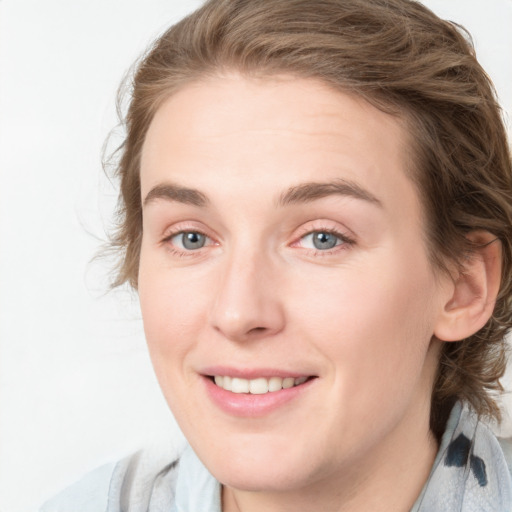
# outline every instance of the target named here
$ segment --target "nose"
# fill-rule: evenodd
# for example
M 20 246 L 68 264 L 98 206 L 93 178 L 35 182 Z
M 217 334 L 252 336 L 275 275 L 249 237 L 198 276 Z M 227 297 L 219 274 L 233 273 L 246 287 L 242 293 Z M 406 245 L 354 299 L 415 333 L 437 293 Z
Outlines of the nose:
M 242 251 L 237 252 L 223 262 L 223 267 L 219 273 L 211 314 L 211 323 L 213 328 L 232 341 L 245 341 L 251 339 L 256 339 L 276 334 L 283 329 L 285 322 L 284 310 L 280 294 L 280 281 L 278 269 L 272 263 L 270 258 L 261 253 Z

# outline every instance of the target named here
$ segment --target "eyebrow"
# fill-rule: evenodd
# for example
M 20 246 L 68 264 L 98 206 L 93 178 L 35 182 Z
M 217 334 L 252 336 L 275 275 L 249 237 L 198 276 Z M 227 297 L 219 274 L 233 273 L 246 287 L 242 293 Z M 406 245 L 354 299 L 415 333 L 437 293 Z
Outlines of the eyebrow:
M 205 194 L 197 190 L 170 183 L 164 183 L 156 186 L 151 189 L 146 196 L 143 202 L 144 206 L 159 199 L 163 199 L 200 207 L 205 207 L 209 202 L 209 201 Z
M 293 204 L 301 204 L 311 202 L 326 197 L 334 195 L 339 195 L 353 197 L 376 205 L 382 207 L 381 201 L 368 191 L 352 181 L 339 179 L 331 182 L 310 182 L 291 187 L 279 196 L 277 203 L 278 206 L 285 206 Z M 170 183 L 164 183 L 153 187 L 146 196 L 143 202 L 144 206 L 159 199 L 163 199 L 191 205 L 199 207 L 204 207 L 209 204 L 209 200 L 206 195 L 197 190 Z
M 281 195 L 278 200 L 278 205 L 282 206 L 305 203 L 333 195 L 339 195 L 352 197 L 361 200 L 366 201 L 382 208 L 382 202 L 374 195 L 356 183 L 348 180 L 339 179 L 334 181 L 325 183 L 311 182 L 301 184 L 290 188 Z

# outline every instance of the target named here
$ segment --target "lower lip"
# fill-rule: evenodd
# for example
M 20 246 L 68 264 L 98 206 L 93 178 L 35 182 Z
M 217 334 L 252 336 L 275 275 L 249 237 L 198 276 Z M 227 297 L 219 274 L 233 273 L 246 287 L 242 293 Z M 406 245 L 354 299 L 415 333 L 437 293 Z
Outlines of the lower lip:
M 203 377 L 206 387 L 207 393 L 215 405 L 228 414 L 241 417 L 261 417 L 269 414 L 282 407 L 297 398 L 303 393 L 308 390 L 316 379 L 311 379 L 300 385 L 278 391 L 270 392 L 263 394 L 235 393 L 225 390 L 217 385 L 208 377 Z

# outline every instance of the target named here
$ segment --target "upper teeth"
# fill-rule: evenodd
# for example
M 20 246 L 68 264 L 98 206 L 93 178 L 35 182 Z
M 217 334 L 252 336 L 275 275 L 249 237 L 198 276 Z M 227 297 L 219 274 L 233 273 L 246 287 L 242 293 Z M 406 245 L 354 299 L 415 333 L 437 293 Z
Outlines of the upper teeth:
M 214 380 L 217 386 L 221 387 L 226 390 L 235 393 L 240 393 L 263 394 L 293 387 L 303 383 L 307 380 L 307 377 L 301 377 L 297 378 L 289 377 L 283 378 L 279 377 L 248 379 L 225 376 L 215 376 Z

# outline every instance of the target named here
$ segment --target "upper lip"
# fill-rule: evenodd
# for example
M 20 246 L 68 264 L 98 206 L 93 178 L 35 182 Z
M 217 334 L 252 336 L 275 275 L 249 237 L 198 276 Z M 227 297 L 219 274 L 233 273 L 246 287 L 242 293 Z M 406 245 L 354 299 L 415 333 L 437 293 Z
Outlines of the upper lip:
M 209 366 L 201 369 L 200 373 L 207 376 L 226 376 L 250 380 L 262 377 L 264 378 L 279 377 L 283 378 L 290 377 L 296 378 L 303 377 L 308 377 L 315 376 L 311 373 L 298 371 L 294 371 L 272 368 L 238 368 L 223 366 Z

